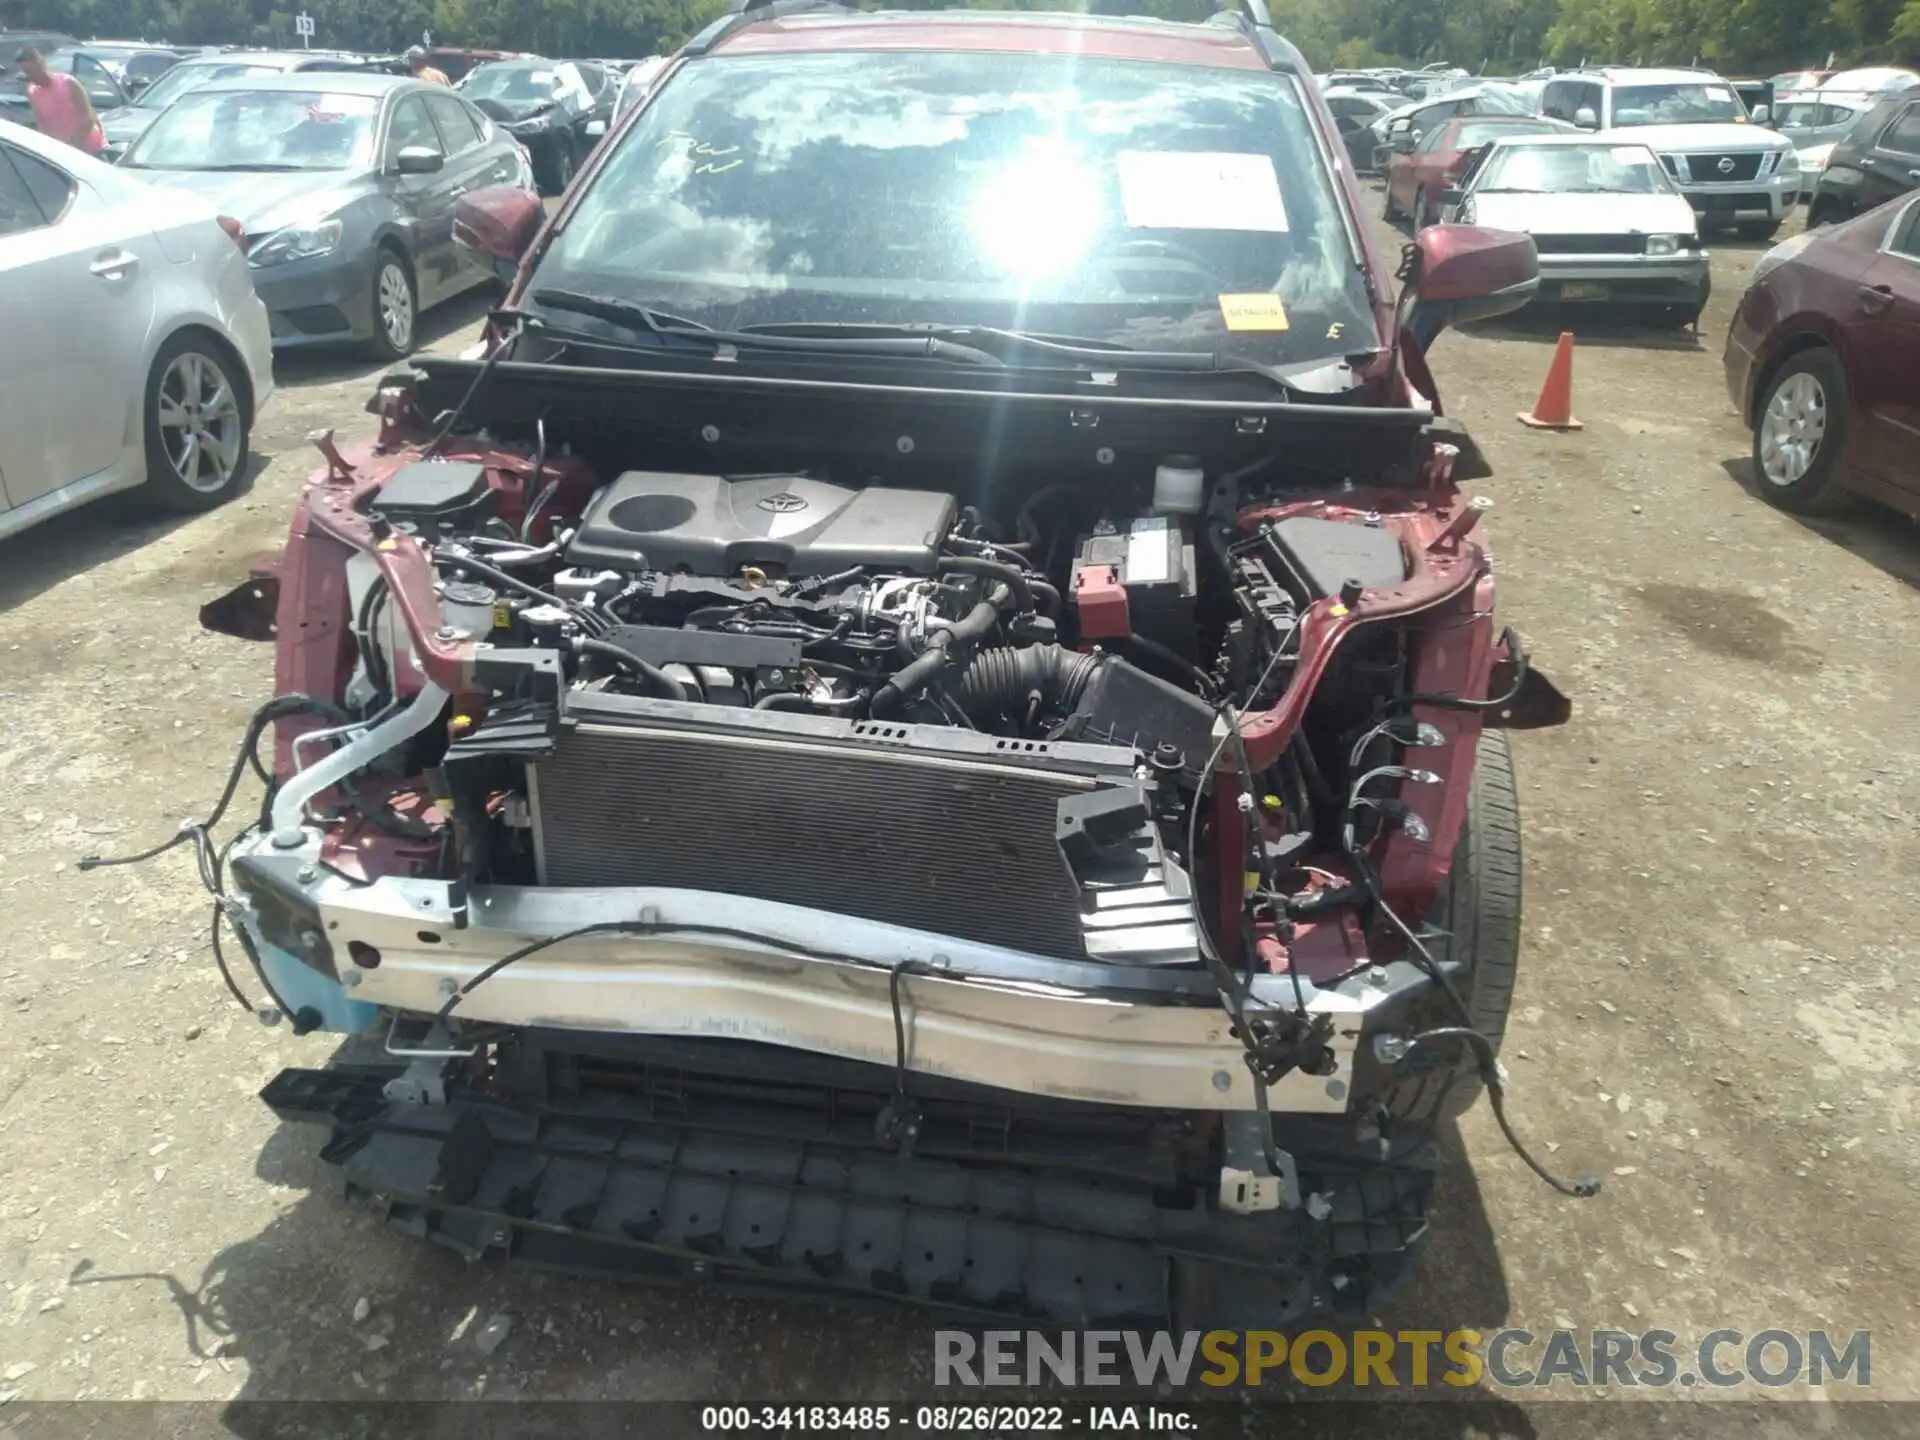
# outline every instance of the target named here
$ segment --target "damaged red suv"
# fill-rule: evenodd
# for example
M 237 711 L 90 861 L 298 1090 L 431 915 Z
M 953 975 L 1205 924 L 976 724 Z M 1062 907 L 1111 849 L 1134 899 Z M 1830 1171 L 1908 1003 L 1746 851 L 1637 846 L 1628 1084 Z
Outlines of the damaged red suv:
M 1305 62 L 1256 11 L 1203 25 L 1037 13 L 866 15 L 778 1 L 723 18 L 685 47 L 548 219 L 515 193 L 469 194 L 457 232 L 513 279 L 480 359 L 421 357 L 377 391 L 378 439 L 324 452 L 278 566 L 208 610 L 216 629 L 276 637 L 278 690 L 244 747 L 274 726 L 273 789 L 256 824 L 202 852 L 250 969 L 233 977 L 294 1023 L 360 1037 L 327 1067 L 283 1072 L 264 1096 L 281 1114 L 338 1123 L 326 1156 L 403 1226 L 454 1246 L 613 1275 L 672 1273 L 1075 1323 L 1289 1322 L 1325 1307 L 1363 1313 L 1403 1271 L 1427 1225 L 1436 1127 L 1497 1077 L 1519 942 L 1519 824 L 1505 728 L 1559 721 L 1566 706 L 1496 620 L 1487 536 L 1456 484 L 1484 471 L 1466 435 L 1440 417 L 1423 354 L 1443 324 L 1524 304 L 1537 278 L 1528 237 L 1442 225 L 1411 247 L 1397 304 Z

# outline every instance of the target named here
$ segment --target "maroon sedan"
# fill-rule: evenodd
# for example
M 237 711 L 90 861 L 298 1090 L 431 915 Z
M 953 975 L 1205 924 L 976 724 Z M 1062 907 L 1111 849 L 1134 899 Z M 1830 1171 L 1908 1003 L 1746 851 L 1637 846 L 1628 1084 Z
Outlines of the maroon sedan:
M 1920 193 L 1894 201 L 1840 225 L 1793 237 L 1762 256 L 1729 330 L 1724 359 L 1730 395 L 1754 431 L 1753 460 L 1760 492 L 1769 502 L 1803 514 L 1831 508 L 1850 490 L 1920 517 L 1920 345 Z
M 1411 144 L 1411 148 L 1395 152 L 1385 166 L 1386 185 L 1385 218 L 1391 221 L 1410 216 L 1416 230 L 1438 222 L 1445 192 L 1458 183 L 1474 153 L 1497 138 L 1566 131 L 1575 128 L 1555 120 L 1525 115 L 1474 115 L 1452 118 Z

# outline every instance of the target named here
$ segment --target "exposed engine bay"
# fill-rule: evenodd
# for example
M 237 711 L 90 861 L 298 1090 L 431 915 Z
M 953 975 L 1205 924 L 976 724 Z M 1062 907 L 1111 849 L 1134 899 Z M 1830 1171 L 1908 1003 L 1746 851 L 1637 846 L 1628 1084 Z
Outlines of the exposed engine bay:
M 276 1012 L 309 1029 L 376 1035 L 373 1059 L 281 1074 L 263 1096 L 283 1116 L 334 1121 L 333 1159 L 398 1222 L 473 1253 L 499 1244 L 590 1269 L 708 1262 L 831 1292 L 881 1293 L 976 1311 L 1126 1319 L 1203 1311 L 1257 1273 L 1266 1320 L 1369 1299 L 1399 1275 L 1425 1225 L 1433 1122 L 1485 1086 L 1504 1125 L 1495 1057 L 1518 940 L 1512 780 L 1499 727 L 1559 723 L 1566 704 L 1491 621 L 1492 577 L 1480 514 L 1450 483 L 1455 447 L 1413 414 L 1257 401 L 1116 410 L 1091 446 L 1050 395 L 908 405 L 887 429 L 861 425 L 857 385 L 836 429 L 808 391 L 776 425 L 777 386 L 730 399 L 702 377 L 696 398 L 715 419 L 692 427 L 648 378 L 519 367 L 488 396 L 491 432 L 449 437 L 485 371 L 433 360 L 427 380 L 382 390 L 380 441 L 345 454 L 326 440 L 281 565 L 202 612 L 213 629 L 277 641 L 278 695 L 257 713 L 215 813 L 147 856 L 191 839 L 218 908 Z M 212 833 L 267 728 L 278 742 L 260 818 L 222 846 Z M 1075 1274 L 1090 1243 L 1115 1286 L 1093 1297 Z M 1041 1219 L 1043 1190 L 1077 1217 L 1065 1230 Z
M 1192 965 L 1195 943 L 1192 851 L 1222 820 L 1197 811 L 1211 775 L 1238 768 L 1227 714 L 1270 707 L 1291 683 L 1303 611 L 1401 585 L 1410 575 L 1402 538 L 1380 517 L 1313 506 L 1244 522 L 1191 456 L 1165 456 L 1136 487 L 1040 486 L 991 511 L 933 489 L 843 485 L 797 472 L 732 476 L 630 471 L 597 485 L 570 469 L 532 489 L 517 510 L 481 461 L 415 460 L 383 486 L 371 516 L 428 550 L 444 638 L 471 643 L 487 701 L 463 722 L 438 771 L 473 824 L 462 845 L 469 879 L 568 885 L 668 884 L 730 890 L 1068 958 Z M 1332 849 L 1355 817 L 1324 801 L 1397 742 L 1384 714 L 1404 676 L 1404 658 L 1386 635 L 1346 657 L 1339 692 L 1322 691 L 1319 709 L 1334 743 L 1303 741 L 1273 759 L 1248 822 L 1249 871 L 1266 884 L 1273 866 Z M 346 693 L 362 707 L 386 705 L 419 658 L 389 609 L 376 566 L 351 565 L 358 663 Z M 778 866 L 740 841 L 742 825 L 782 857 Z M 1342 751 L 1371 726 L 1351 765 Z

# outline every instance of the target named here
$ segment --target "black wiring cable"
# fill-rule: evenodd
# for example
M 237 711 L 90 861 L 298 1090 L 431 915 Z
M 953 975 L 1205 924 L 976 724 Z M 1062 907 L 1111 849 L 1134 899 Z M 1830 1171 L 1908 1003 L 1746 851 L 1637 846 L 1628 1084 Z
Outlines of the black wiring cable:
M 727 938 L 765 946 L 805 958 L 840 962 L 868 969 L 876 968 L 870 959 L 804 946 L 755 931 L 726 926 L 660 921 L 619 920 L 590 923 L 522 945 L 488 965 L 453 992 L 435 1015 L 437 1021 L 444 1024 L 462 999 L 506 968 L 523 959 L 570 940 L 598 934 L 619 934 L 645 937 L 681 935 L 694 935 Z
M 1502 631 L 1501 640 L 1514 664 L 1514 678 L 1508 690 L 1500 696 L 1477 700 L 1454 695 L 1428 694 L 1413 694 L 1392 698 L 1382 703 L 1381 710 L 1419 705 L 1466 711 L 1497 711 L 1513 703 L 1524 686 L 1530 670 L 1530 656 L 1516 632 L 1509 626 Z
M 216 899 L 211 907 L 211 925 L 210 930 L 212 951 L 221 977 L 230 993 L 241 1006 L 251 1014 L 258 1014 L 257 1008 L 238 986 L 222 948 L 220 933 L 223 916 L 220 900 Z
M 516 314 L 511 316 L 512 330 L 491 349 L 467 389 L 422 453 L 424 459 L 431 459 L 436 456 L 505 352 L 512 347 L 523 331 L 528 317 Z
M 131 855 L 111 857 L 90 854 L 80 858 L 76 868 L 82 871 L 146 862 L 192 840 L 198 849 L 208 844 L 207 835 L 225 815 L 249 766 L 249 758 L 266 726 L 288 715 L 313 712 L 320 707 L 336 708 L 329 703 L 303 694 L 289 694 L 269 700 L 259 708 L 251 719 L 217 801 L 205 821 L 183 823 L 172 837 L 146 850 Z
M 1512 1150 L 1538 1177 L 1556 1191 L 1572 1198 L 1590 1198 L 1600 1193 L 1603 1184 L 1598 1177 L 1584 1176 L 1569 1184 L 1545 1168 L 1522 1143 L 1505 1113 L 1503 1084 L 1496 1055 L 1488 1037 L 1470 1025 L 1429 1029 L 1412 1037 L 1400 1063 L 1423 1043 L 1452 1040 L 1464 1042 L 1474 1051 L 1477 1065 L 1487 1088 L 1491 1107 L 1498 1125 Z
M 891 966 L 888 987 L 896 1053 L 895 1098 L 904 1111 L 912 1105 L 907 1086 L 908 1065 L 906 1036 L 903 1012 L 901 981 L 906 974 L 929 975 L 935 973 L 931 967 L 910 957 Z
M 384 576 L 377 573 L 361 602 L 356 619 L 355 634 L 363 646 L 361 658 L 367 672 L 367 679 L 376 696 L 389 693 L 390 682 L 384 658 L 374 632 L 375 616 L 383 609 L 387 599 L 388 589 Z
M 624 647 L 603 639 L 589 636 L 575 638 L 573 645 L 577 653 L 596 656 L 627 669 L 645 681 L 649 687 L 668 698 L 684 702 L 690 699 L 685 686 L 665 671 Z
M 1461 1018 L 1462 1024 L 1425 1031 L 1410 1038 L 1407 1049 L 1396 1063 L 1401 1065 L 1420 1044 L 1445 1039 L 1464 1041 L 1473 1051 L 1497 1122 L 1512 1151 L 1540 1178 L 1559 1193 L 1574 1198 L 1588 1198 L 1599 1193 L 1602 1183 L 1595 1177 L 1581 1177 L 1570 1185 L 1546 1169 L 1523 1144 L 1504 1112 L 1504 1086 L 1491 1040 L 1476 1027 L 1468 1003 L 1419 937 L 1386 900 L 1377 872 L 1359 848 L 1348 849 L 1377 908 L 1407 941 L 1416 964 L 1442 990 Z
M 1131 633 L 1119 638 L 1142 653 L 1153 657 L 1195 684 L 1201 697 L 1210 703 L 1218 688 L 1211 676 L 1167 645 L 1137 633 Z

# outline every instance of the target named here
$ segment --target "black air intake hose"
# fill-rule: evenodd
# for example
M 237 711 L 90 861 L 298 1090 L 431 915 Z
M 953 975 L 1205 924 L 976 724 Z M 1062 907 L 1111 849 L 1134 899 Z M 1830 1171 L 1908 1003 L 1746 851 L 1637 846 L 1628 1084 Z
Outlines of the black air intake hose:
M 1034 695 L 1040 696 L 1041 709 L 1067 715 L 1079 705 L 1089 680 L 1110 657 L 1103 654 L 1077 652 L 1056 644 L 1040 644 L 1021 648 L 999 647 L 976 653 L 958 673 L 953 693 L 962 711 L 978 726 L 988 726 L 1006 716 L 1024 717 Z

